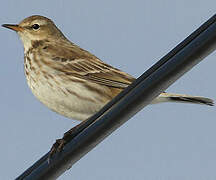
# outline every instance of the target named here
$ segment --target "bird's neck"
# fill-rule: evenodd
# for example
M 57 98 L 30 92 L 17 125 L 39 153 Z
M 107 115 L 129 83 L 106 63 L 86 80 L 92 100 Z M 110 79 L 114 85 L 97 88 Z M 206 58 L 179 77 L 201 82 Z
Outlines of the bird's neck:
M 23 44 L 24 48 L 24 53 L 28 52 L 31 47 L 32 49 L 32 41 L 28 38 L 27 38 L 24 36 L 20 36 L 20 38 Z

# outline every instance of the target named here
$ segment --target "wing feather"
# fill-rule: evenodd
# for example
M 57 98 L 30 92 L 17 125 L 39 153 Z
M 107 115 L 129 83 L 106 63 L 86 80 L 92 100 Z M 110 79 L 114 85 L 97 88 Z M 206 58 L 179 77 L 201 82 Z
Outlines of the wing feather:
M 111 87 L 118 88 L 125 88 L 131 84 L 135 79 L 131 76 L 130 75 L 119 70 L 111 66 L 104 63 L 98 59 L 75 59 L 75 60 L 63 62 L 66 71 L 67 69 L 67 71 L 68 76 L 70 74 L 83 79 L 88 80 L 95 83 Z
M 63 44 L 61 45 L 65 47 L 60 49 L 57 45 L 53 46 L 50 42 L 45 42 L 46 48 L 42 49 L 41 53 L 45 53 L 44 56 L 51 57 L 46 59 L 49 59 L 55 61 L 55 63 L 49 63 L 49 66 L 52 66 L 58 72 L 62 72 L 68 75 L 72 75 L 79 78 L 99 84 L 111 87 L 118 88 L 125 88 L 129 85 L 135 80 L 132 76 L 113 67 L 105 63 L 90 53 L 73 44 Z

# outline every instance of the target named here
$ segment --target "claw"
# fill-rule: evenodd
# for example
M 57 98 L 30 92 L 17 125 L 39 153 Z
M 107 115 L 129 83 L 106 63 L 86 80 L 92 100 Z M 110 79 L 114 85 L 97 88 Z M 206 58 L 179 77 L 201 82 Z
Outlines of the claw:
M 62 151 L 63 150 L 65 145 L 77 135 L 84 129 L 89 126 L 90 121 L 89 123 L 88 119 L 87 119 L 76 126 L 72 128 L 68 131 L 65 133 L 64 134 L 63 138 L 61 139 L 57 139 L 55 143 L 53 145 L 49 153 L 48 158 L 48 163 L 50 163 L 50 161 L 55 154 Z
M 57 139 L 55 143 L 53 145 L 49 153 L 48 160 L 48 162 L 49 164 L 51 159 L 54 155 L 55 154 L 62 151 L 66 143 L 66 142 L 63 138 L 61 139 Z

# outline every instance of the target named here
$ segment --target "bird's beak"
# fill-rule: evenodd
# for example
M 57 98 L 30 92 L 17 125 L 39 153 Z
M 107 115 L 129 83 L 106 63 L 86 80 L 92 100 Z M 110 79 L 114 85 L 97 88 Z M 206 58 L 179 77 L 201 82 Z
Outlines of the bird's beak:
M 23 28 L 18 25 L 8 24 L 3 24 L 2 26 L 6 28 L 11 29 L 17 32 L 23 31 Z

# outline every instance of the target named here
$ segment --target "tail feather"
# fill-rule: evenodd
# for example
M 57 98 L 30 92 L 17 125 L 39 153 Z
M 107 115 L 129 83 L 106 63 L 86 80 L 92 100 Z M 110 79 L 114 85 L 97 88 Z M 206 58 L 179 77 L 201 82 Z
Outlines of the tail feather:
M 173 101 L 179 102 L 182 101 L 180 102 L 192 103 L 201 104 L 205 104 L 211 106 L 215 105 L 214 104 L 213 100 L 209 99 L 210 98 L 198 97 L 170 97 L 170 100 Z
M 202 104 L 212 106 L 214 105 L 214 101 L 211 99 L 203 97 L 197 96 L 193 96 L 180 94 L 166 93 L 162 93 L 152 102 L 153 104 L 163 102 L 172 102 L 187 103 Z

